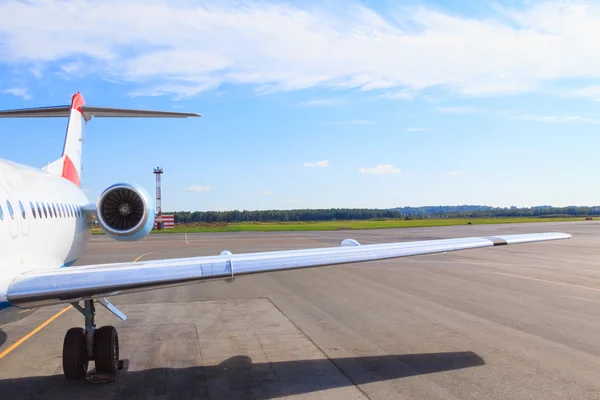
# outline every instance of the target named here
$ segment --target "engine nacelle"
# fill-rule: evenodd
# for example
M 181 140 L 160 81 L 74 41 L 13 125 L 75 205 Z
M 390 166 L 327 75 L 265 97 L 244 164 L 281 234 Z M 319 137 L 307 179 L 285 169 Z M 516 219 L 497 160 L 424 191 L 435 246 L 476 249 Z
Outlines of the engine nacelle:
M 154 201 L 142 187 L 135 185 L 123 183 L 119 183 L 111 186 L 104 191 L 98 199 L 96 206 L 96 215 L 98 223 L 107 235 L 114 239 L 121 241 L 134 241 L 146 237 L 154 227 L 155 215 Z

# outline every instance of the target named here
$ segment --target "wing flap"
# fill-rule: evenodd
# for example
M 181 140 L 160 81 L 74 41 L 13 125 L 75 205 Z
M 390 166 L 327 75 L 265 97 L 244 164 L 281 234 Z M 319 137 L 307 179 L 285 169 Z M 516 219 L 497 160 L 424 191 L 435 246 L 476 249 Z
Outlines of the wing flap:
M 31 307 L 90 299 L 146 290 L 164 286 L 172 286 L 218 278 L 227 278 L 239 275 L 339 264 L 362 262 L 401 257 L 497 246 L 503 244 L 514 244 L 566 239 L 570 238 L 570 234 L 551 232 L 549 233 L 449 239 L 323 248 L 199 257 L 110 264 L 102 264 L 26 273 L 17 278 L 10 284 L 7 298 L 12 304 L 22 307 Z

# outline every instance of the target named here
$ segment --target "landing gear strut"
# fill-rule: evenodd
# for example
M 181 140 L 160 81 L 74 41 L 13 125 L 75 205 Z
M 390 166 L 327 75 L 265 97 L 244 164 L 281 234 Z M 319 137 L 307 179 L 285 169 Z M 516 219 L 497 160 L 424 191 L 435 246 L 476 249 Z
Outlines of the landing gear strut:
M 84 300 L 84 308 L 77 303 L 73 303 L 74 307 L 85 316 L 85 329 L 77 327 L 69 329 L 65 336 L 63 346 L 63 369 L 66 379 L 73 380 L 86 378 L 89 361 L 94 361 L 96 369 L 94 374 L 90 374 L 89 381 L 101 382 L 114 381 L 120 365 L 119 354 L 119 341 L 117 331 L 113 326 L 104 326 L 96 329 L 95 322 L 95 309 L 94 300 Z M 102 302 L 107 302 L 104 298 L 100 304 L 107 306 Z

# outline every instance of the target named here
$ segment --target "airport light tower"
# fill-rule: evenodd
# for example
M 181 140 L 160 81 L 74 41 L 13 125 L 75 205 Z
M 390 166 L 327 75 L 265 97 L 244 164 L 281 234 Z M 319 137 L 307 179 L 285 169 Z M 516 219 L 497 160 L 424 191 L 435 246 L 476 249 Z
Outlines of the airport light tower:
M 156 212 L 158 216 L 162 216 L 161 199 L 161 176 L 163 173 L 163 169 L 160 167 L 156 167 L 158 168 L 154 168 L 154 173 L 156 176 Z

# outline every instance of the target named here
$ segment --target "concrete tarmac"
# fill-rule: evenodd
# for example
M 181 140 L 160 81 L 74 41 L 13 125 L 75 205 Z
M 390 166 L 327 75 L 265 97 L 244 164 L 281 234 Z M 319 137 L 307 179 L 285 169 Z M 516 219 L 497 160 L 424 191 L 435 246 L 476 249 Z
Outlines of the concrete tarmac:
M 572 233 L 571 240 L 507 246 L 373 262 L 262 274 L 236 278 L 233 282 L 215 281 L 112 297 L 112 301 L 129 317 L 123 323 L 99 306 L 97 324 L 117 326 L 125 368 L 114 383 L 69 382 L 62 376 L 61 355 L 63 336 L 70 327 L 83 325 L 83 317 L 73 309 L 67 310 L 0 360 L 0 399 L 70 398 L 227 399 L 319 398 L 330 399 L 600 399 L 600 222 L 576 222 L 325 232 L 178 234 L 153 235 L 136 243 L 119 243 L 103 237 L 93 237 L 78 265 L 147 259 L 213 255 L 227 249 L 234 253 L 333 246 L 350 236 L 363 244 L 459 237 L 555 231 Z M 66 307 L 55 306 L 27 312 L 21 320 L 0 325 L 0 353 Z

